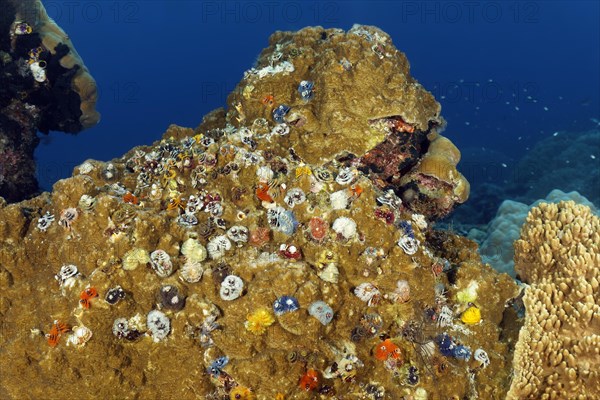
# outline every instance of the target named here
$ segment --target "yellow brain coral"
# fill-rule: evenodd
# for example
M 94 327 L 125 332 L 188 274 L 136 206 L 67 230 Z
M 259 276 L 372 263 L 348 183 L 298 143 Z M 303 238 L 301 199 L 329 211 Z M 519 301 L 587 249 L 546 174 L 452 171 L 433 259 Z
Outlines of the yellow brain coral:
M 570 201 L 557 204 L 541 204 L 531 210 L 521 232 L 521 238 L 515 242 L 515 270 L 529 286 L 525 291 L 524 302 L 526 310 L 525 322 L 520 332 L 513 361 L 514 377 L 506 399 L 600 399 L 600 220 L 589 208 Z
M 269 309 L 263 308 L 259 308 L 247 317 L 247 321 L 245 322 L 245 326 L 247 330 L 257 335 L 265 333 L 267 327 L 273 324 L 275 320 Z

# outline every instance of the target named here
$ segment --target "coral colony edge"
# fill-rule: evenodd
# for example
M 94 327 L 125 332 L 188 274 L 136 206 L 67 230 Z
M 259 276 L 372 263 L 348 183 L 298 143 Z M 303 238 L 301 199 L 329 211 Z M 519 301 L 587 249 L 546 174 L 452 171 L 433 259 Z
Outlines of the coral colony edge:
M 433 225 L 469 197 L 469 184 L 456 168 L 461 152 L 440 133 L 444 125 L 438 101 L 410 76 L 407 58 L 395 48 L 388 34 L 374 27 L 357 25 L 348 31 L 313 27 L 294 32 L 275 32 L 261 55 L 228 98 L 228 107 L 210 112 L 196 129 L 171 126 L 158 143 L 137 147 L 109 162 L 89 160 L 76 167 L 72 177 L 55 183 L 53 191 L 16 204 L 0 204 L 0 310 L 1 318 L 0 397 L 10 399 L 68 398 L 169 399 L 588 399 L 599 398 L 599 219 L 586 207 L 570 202 L 540 205 L 531 211 L 516 246 L 515 265 L 527 288 L 481 262 L 475 242 Z
M 40 141 L 37 132 L 48 134 L 50 130 L 75 134 L 96 124 L 101 117 L 95 109 L 97 94 L 96 84 L 64 31 L 49 18 L 40 0 L 1 0 L 2 13 L 0 18 L 0 196 L 12 203 L 27 198 L 39 192 L 33 157 L 34 150 Z

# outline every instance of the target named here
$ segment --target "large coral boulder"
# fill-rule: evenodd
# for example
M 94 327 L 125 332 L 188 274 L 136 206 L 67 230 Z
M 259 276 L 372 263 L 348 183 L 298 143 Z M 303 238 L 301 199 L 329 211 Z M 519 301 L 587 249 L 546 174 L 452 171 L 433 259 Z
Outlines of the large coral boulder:
M 432 222 L 466 199 L 466 180 L 455 170 L 461 154 L 440 132 L 439 103 L 409 76 L 407 61 L 383 31 L 359 25 L 346 32 L 334 29 L 308 28 L 295 33 L 276 33 L 258 61 L 229 98 L 229 109 L 210 112 L 197 129 L 171 126 L 159 142 L 135 148 L 109 163 L 89 160 L 76 167 L 72 177 L 55 183 L 53 192 L 0 208 L 0 317 L 4 324 L 0 339 L 0 397 L 10 399 L 55 397 L 75 398 L 91 392 L 98 398 L 256 399 L 363 398 L 500 398 L 506 392 L 510 374 L 508 336 L 504 329 L 508 302 L 518 291 L 512 279 L 482 264 L 473 241 L 433 228 Z
M 450 141 L 439 134 L 445 126 L 440 105 L 431 94 L 410 76 L 409 64 L 404 54 L 395 48 L 389 35 L 379 29 L 357 25 L 347 32 L 339 29 L 305 28 L 300 33 L 276 32 L 270 39 L 270 46 L 262 51 L 255 67 L 245 73 L 244 78 L 228 98 L 231 108 L 225 120 L 235 126 L 250 125 L 260 132 L 263 119 L 270 121 L 284 106 L 287 111 L 281 115 L 281 121 L 292 127 L 289 136 L 270 144 L 270 150 L 281 157 L 292 151 L 298 158 L 309 164 L 328 164 L 351 165 L 366 173 L 380 189 L 394 191 L 404 202 L 406 206 L 433 219 L 444 217 L 457 205 L 467 201 L 470 185 L 456 167 L 461 154 Z M 303 96 L 301 81 L 309 82 L 315 88 Z

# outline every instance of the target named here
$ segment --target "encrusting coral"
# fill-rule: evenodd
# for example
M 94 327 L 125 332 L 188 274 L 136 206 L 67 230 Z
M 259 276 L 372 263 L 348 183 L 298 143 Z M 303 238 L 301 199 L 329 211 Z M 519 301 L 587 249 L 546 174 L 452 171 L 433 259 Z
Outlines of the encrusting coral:
M 525 323 L 520 332 L 513 360 L 514 375 L 507 399 L 596 399 L 600 396 L 600 219 L 587 207 L 570 201 L 556 204 L 543 203 L 531 210 L 522 229 L 520 239 L 515 242 L 515 268 L 518 275 L 531 286 L 526 288 L 523 301 L 526 309 Z

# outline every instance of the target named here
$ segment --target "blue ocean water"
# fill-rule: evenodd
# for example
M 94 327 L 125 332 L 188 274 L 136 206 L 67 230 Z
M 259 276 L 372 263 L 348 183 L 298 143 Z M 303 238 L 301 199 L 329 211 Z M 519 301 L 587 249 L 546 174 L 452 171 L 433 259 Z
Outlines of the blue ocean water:
M 511 167 L 539 141 L 563 131 L 576 132 L 600 127 L 600 3 L 596 1 L 184 1 L 79 1 L 43 1 L 49 14 L 70 36 L 76 48 L 97 81 L 100 94 L 97 107 L 103 118 L 97 126 L 74 136 L 58 133 L 45 137 L 36 152 L 39 179 L 43 189 L 49 190 L 55 181 L 70 175 L 74 166 L 89 158 L 107 160 L 121 155 L 135 145 L 148 144 L 157 139 L 171 123 L 195 128 L 207 112 L 225 105 L 226 97 L 268 42 L 268 36 L 276 30 L 295 30 L 311 25 L 349 29 L 355 23 L 375 25 L 390 34 L 394 43 L 410 59 L 412 75 L 442 103 L 442 115 L 449 121 L 445 133 L 463 152 L 463 171 L 476 191 L 483 182 L 506 183 L 512 179 Z M 498 168 L 481 168 L 482 160 L 495 163 Z M 593 148 L 584 157 L 600 160 Z

